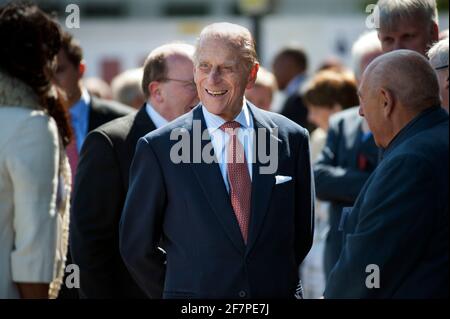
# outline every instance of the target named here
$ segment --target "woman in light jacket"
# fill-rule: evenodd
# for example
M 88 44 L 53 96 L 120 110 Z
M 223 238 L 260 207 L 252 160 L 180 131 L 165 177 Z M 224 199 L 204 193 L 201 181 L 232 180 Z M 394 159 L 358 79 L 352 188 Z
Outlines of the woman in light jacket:
M 71 137 L 67 114 L 51 84 L 55 62 L 55 57 L 60 47 L 61 39 L 61 32 L 58 24 L 34 5 L 12 4 L 0 8 L 0 265 L 0 298 L 56 298 L 64 271 L 68 237 L 70 179 L 70 170 L 64 150 Z

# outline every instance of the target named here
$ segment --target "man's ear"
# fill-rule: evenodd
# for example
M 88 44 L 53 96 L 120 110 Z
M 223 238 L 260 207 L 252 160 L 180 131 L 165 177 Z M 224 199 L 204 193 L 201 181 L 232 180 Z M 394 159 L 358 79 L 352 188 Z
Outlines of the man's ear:
M 395 97 L 392 92 L 392 91 L 386 88 L 382 88 L 380 89 L 381 97 L 381 101 L 385 118 L 389 118 L 392 114 L 394 110 L 395 106 Z
M 196 82 L 196 85 L 198 85 L 197 80 L 197 70 L 194 64 L 193 73 L 193 79 L 195 84 Z
M 258 70 L 259 72 L 259 64 L 257 63 L 255 63 L 251 69 L 249 74 L 247 84 L 246 89 L 251 89 L 254 85 L 256 81 Z
M 150 97 L 159 103 L 160 103 L 164 100 L 163 99 L 161 92 L 160 83 L 156 81 L 152 81 L 148 86 L 148 90 Z
M 84 61 L 85 60 L 81 61 L 78 67 L 78 76 L 80 80 L 84 75 L 86 70 L 86 65 Z
M 439 27 L 437 23 L 435 22 L 434 21 L 431 30 L 431 35 L 432 43 L 435 43 L 439 41 Z

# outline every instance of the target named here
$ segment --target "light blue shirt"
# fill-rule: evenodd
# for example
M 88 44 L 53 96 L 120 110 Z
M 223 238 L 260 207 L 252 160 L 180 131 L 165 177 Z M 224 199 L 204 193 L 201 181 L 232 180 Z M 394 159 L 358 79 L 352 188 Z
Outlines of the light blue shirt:
M 169 122 L 157 112 L 149 102 L 147 102 L 146 105 L 146 111 L 148 115 L 154 124 L 157 129 L 167 124 Z
M 285 92 L 287 96 L 291 96 L 297 93 L 300 89 L 303 83 L 306 79 L 306 77 L 304 74 L 300 74 L 293 78 L 289 83 L 284 92 Z
M 87 90 L 83 89 L 81 99 L 71 107 L 69 111 L 70 112 L 72 128 L 76 138 L 77 144 L 77 149 L 79 153 L 83 143 L 88 133 L 89 113 L 90 98 L 89 94 Z
M 230 136 L 220 128 L 226 121 L 219 116 L 213 114 L 208 111 L 205 106 L 202 106 L 203 115 L 205 119 L 206 124 L 214 150 L 227 191 L 229 192 L 229 186 L 227 174 L 227 147 Z M 241 126 L 238 130 L 238 139 L 244 148 L 245 156 L 247 161 L 250 178 L 252 179 L 253 147 L 254 126 L 252 117 L 250 113 L 245 98 L 243 104 L 243 108 L 234 121 L 238 122 Z

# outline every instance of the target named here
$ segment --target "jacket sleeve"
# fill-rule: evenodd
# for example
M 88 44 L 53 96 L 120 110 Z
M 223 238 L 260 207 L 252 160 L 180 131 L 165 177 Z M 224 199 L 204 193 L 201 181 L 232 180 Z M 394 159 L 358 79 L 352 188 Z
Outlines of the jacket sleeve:
M 297 163 L 297 174 L 299 183 L 296 188 L 298 192 L 296 195 L 296 240 L 297 264 L 299 265 L 307 255 L 312 245 L 314 230 L 314 201 L 315 197 L 313 173 L 311 166 L 309 140 L 309 135 L 306 129 L 305 129 L 300 141 Z
M 54 276 L 54 266 L 58 234 L 57 229 L 56 196 L 58 181 L 59 151 L 57 127 L 53 120 L 42 114 L 32 116 L 23 122 L 12 140 L 6 147 L 6 162 L 14 190 L 14 211 L 13 226 L 15 231 L 14 246 L 11 255 L 12 278 L 14 282 L 39 283 L 50 283 Z
M 75 183 L 70 230 L 70 246 L 73 262 L 79 266 L 80 272 L 80 295 L 85 298 L 109 298 L 114 296 L 114 264 L 119 256 L 118 237 L 118 224 L 125 196 L 121 173 L 120 169 L 111 140 L 106 135 L 99 131 L 94 131 L 87 136 L 81 151 Z
M 365 196 L 358 201 L 351 215 L 358 214 L 356 226 L 353 231 L 345 235 L 345 241 L 339 260 L 329 276 L 325 293 L 325 298 L 391 298 L 404 281 L 414 270 L 425 249 L 437 219 L 436 212 L 437 199 L 433 171 L 424 161 L 414 157 L 402 157 L 392 158 L 384 170 L 377 173 L 365 192 Z M 376 272 L 379 276 L 379 288 L 371 288 L 370 283 L 375 284 Z M 410 177 L 414 170 L 414 178 Z
M 323 150 L 319 156 L 314 166 L 314 175 L 316 186 L 317 197 L 322 200 L 327 201 L 335 201 L 347 203 L 353 203 L 356 199 L 360 191 L 370 175 L 370 173 L 361 171 L 356 168 L 344 167 L 338 166 L 337 159 L 338 155 L 338 145 L 343 137 L 340 131 L 338 122 L 332 123 L 331 121 L 329 131 L 328 131 L 326 144 Z
M 127 267 L 138 284 L 150 298 L 161 298 L 165 273 L 164 256 L 158 246 L 161 237 L 163 220 L 166 202 L 166 192 L 160 164 L 151 146 L 145 138 L 141 138 L 137 145 L 130 172 L 130 185 L 120 223 L 120 251 Z

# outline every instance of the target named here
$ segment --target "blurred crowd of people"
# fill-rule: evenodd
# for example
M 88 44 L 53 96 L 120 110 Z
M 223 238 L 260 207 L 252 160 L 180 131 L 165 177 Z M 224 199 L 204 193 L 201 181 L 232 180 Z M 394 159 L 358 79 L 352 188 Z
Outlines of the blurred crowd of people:
M 214 24 L 204 29 L 196 47 L 174 41 L 152 50 L 141 68 L 125 70 L 108 83 L 99 78 L 86 78 L 82 45 L 52 18 L 34 5 L 14 2 L 0 8 L 0 243 L 0 298 L 283 298 L 291 294 L 301 298 L 448 298 L 448 112 L 449 108 L 448 31 L 439 32 L 435 0 L 379 0 L 381 28 L 363 33 L 353 45 L 351 67 L 333 61 L 311 73 L 304 48 L 291 46 L 281 48 L 270 66 L 259 66 L 250 33 L 245 28 L 229 24 Z M 163 139 L 170 128 L 184 127 L 194 117 L 211 133 L 214 152 L 219 155 L 218 133 L 234 147 L 221 146 L 225 155 L 242 149 L 246 165 L 219 165 L 217 172 L 204 167 L 195 172 L 195 164 L 174 168 L 166 162 L 170 152 Z M 216 129 L 230 123 L 229 129 L 265 127 L 279 127 L 280 161 L 275 183 L 267 190 L 249 160 L 249 151 L 240 136 Z M 368 264 L 377 264 L 381 270 L 381 288 L 366 288 Z M 65 267 L 73 263 L 80 269 L 80 288 L 68 287 Z M 273 114 L 276 93 L 284 98 Z M 268 213 L 259 217 L 257 208 Z M 211 192 L 202 198 L 201 191 Z

